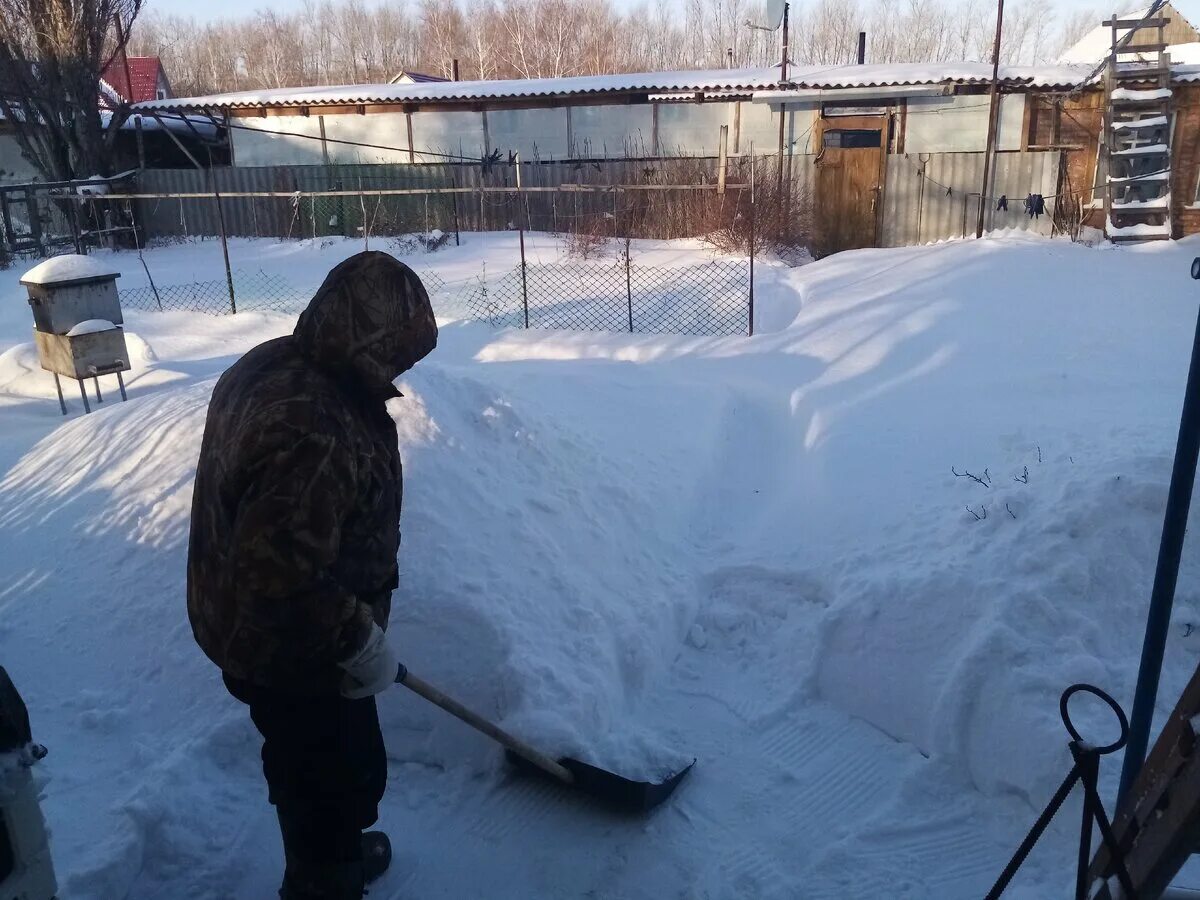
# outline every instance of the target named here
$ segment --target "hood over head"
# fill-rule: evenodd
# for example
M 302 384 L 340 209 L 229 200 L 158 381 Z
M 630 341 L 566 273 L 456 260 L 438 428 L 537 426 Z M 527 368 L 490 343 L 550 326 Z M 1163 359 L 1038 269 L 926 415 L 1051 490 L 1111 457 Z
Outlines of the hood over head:
M 428 295 L 418 276 L 410 268 L 385 252 L 371 251 L 355 254 L 332 269 L 297 322 L 294 334 L 301 352 L 325 369 L 353 377 L 374 394 L 396 396 L 392 381 L 433 350 L 437 342 L 437 326 Z

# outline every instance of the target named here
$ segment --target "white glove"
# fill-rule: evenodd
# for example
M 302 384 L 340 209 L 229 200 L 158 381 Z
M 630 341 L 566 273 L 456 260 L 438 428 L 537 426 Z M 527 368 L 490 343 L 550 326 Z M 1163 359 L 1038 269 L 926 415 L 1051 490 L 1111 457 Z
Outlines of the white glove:
M 398 661 L 382 629 L 372 622 L 371 631 L 362 649 L 338 665 L 345 671 L 339 691 L 343 697 L 350 699 L 361 699 L 379 694 L 394 683 L 398 669 Z

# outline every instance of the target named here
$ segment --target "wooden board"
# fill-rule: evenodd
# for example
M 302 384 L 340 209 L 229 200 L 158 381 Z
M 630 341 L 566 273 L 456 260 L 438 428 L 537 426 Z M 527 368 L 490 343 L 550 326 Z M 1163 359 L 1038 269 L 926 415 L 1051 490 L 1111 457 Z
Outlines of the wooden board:
M 1154 745 L 1143 767 L 1114 819 L 1113 830 L 1118 844 L 1126 853 L 1125 862 L 1138 898 L 1157 898 L 1200 843 L 1200 739 L 1195 731 L 1200 721 L 1200 669 L 1197 669 Z M 1112 876 L 1112 869 L 1107 849 L 1102 843 L 1089 868 L 1089 883 Z M 1097 900 L 1108 900 L 1117 895 L 1116 878 L 1111 878 L 1112 891 L 1106 886 L 1094 895 Z
M 818 120 L 815 127 L 821 149 L 816 158 L 816 186 L 815 225 L 817 252 L 821 255 L 852 249 L 877 246 L 885 168 L 884 163 L 884 146 L 888 132 L 886 116 L 870 117 L 842 117 Z M 879 131 L 879 143 L 875 146 L 850 148 L 830 146 L 826 139 L 827 132 L 860 131 Z

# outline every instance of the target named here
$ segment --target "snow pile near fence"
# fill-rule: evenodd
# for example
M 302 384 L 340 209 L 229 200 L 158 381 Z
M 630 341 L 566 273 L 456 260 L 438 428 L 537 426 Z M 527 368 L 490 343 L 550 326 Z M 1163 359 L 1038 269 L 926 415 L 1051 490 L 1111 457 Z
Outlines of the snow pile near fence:
M 445 322 L 438 351 L 407 376 L 391 408 L 407 468 L 400 584 L 390 636 L 412 669 L 551 751 L 580 754 L 631 775 L 650 775 L 697 755 L 697 769 L 669 805 L 643 823 L 616 820 L 551 790 L 509 778 L 491 745 L 400 690 L 380 698 L 392 769 L 382 822 L 399 840 L 396 867 L 377 889 L 381 897 L 954 897 L 983 895 L 1069 765 L 1056 699 L 1071 681 L 1089 680 L 1130 702 L 1199 288 L 1186 275 L 1195 242 L 1114 250 L 1016 238 L 846 253 L 798 269 L 761 265 L 754 339 L 507 330 Z M 0 431 L 0 657 L 28 698 L 39 739 L 51 746 L 45 803 L 65 897 L 269 896 L 278 871 L 278 838 L 259 778 L 256 734 L 193 643 L 184 613 L 183 578 L 191 484 L 208 396 L 216 376 L 253 343 L 289 331 L 293 318 L 260 312 L 228 317 L 132 312 L 130 400 L 63 422 L 26 343 L 28 321 L 0 312 L 0 416 L 14 425 Z M 1168 708 L 1200 656 L 1200 560 L 1186 551 L 1162 697 Z M 1047 896 L 1069 886 L 1077 838 L 1065 821 L 1031 859 L 1013 896 Z M 5 273 L 0 297 L 19 302 L 16 273 Z M 148 253 L 149 266 L 176 256 L 184 247 Z M 694 260 L 702 250 L 662 247 L 661 253 Z

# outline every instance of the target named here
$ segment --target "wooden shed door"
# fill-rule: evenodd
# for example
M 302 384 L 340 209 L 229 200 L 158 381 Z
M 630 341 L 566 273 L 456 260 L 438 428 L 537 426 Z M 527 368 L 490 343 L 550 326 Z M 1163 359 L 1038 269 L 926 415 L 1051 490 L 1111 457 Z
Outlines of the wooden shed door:
M 817 250 L 820 255 L 851 249 L 876 246 L 884 177 L 884 151 L 887 135 L 886 117 L 874 117 L 840 117 L 818 120 L 821 147 L 817 159 L 815 226 Z

